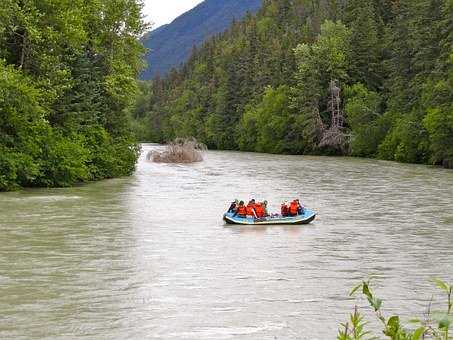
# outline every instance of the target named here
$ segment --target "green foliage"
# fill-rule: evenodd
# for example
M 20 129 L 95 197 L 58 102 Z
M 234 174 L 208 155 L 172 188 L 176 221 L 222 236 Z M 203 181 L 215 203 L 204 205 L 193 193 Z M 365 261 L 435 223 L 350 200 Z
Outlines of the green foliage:
M 422 122 L 428 132 L 429 136 L 431 156 L 430 157 L 431 162 L 435 164 L 441 164 L 453 168 L 453 67 L 453 53 L 451 53 L 448 60 L 448 64 L 449 68 L 446 79 L 439 80 L 436 82 L 427 82 L 424 87 L 424 93 L 422 97 L 424 107 L 426 107 L 427 114 Z
M 248 15 L 242 22 L 234 22 L 228 31 L 205 42 L 179 70 L 173 70 L 163 79 L 153 80 L 140 107 L 146 107 L 146 114 L 137 118 L 140 135 L 149 135 L 156 141 L 170 140 L 178 136 L 193 136 L 213 148 L 301 154 L 344 154 L 350 152 L 355 156 L 374 157 L 405 162 L 440 164 L 453 168 L 452 130 L 453 58 L 453 6 L 451 0 L 407 0 L 393 1 L 355 0 L 339 1 L 335 0 L 295 1 L 266 0 L 256 16 Z M 346 120 L 341 133 L 350 144 L 338 151 L 320 146 L 331 124 L 331 114 L 329 110 L 329 83 L 334 79 L 338 80 L 342 100 L 340 108 L 346 113 Z M 148 124 L 147 132 L 142 131 L 144 122 Z
M 348 70 L 350 62 L 348 56 L 350 46 L 349 42 L 350 32 L 346 26 L 340 22 L 335 23 L 331 21 L 326 21 L 321 27 L 321 31 L 316 41 L 312 44 L 299 44 L 295 50 L 297 69 L 296 77 L 297 81 L 295 88 L 300 96 L 298 104 L 303 107 L 318 102 L 324 101 L 324 107 L 330 81 L 336 79 L 342 83 L 348 80 Z
M 449 330 L 453 324 L 453 317 L 452 312 L 453 304 L 452 300 L 453 294 L 453 286 L 439 279 L 436 278 L 432 280 L 438 288 L 447 294 L 447 308 L 446 312 L 431 312 L 425 320 L 411 320 L 412 323 L 419 324 L 415 330 L 407 328 L 403 325 L 399 316 L 395 315 L 386 318 L 383 313 L 382 308 L 383 301 L 376 297 L 370 286 L 370 280 L 364 281 L 353 288 L 350 294 L 351 296 L 360 291 L 366 298 L 374 311 L 377 318 L 381 323 L 383 328 L 382 333 L 388 338 L 392 340 L 419 340 L 427 338 L 438 340 L 449 340 Z M 357 340 L 364 339 L 370 333 L 365 330 L 366 323 L 358 310 L 356 305 L 354 313 L 350 318 L 350 323 L 342 324 L 338 334 L 337 340 Z
M 349 56 L 350 64 L 349 74 L 353 83 L 360 82 L 365 82 L 366 86 L 373 90 L 378 90 L 382 85 L 383 78 L 382 69 L 382 40 L 379 36 L 379 27 L 382 19 L 376 16 L 376 10 L 373 0 L 349 0 L 346 7 L 345 22 L 351 31 Z
M 379 146 L 387 132 L 385 121 L 380 112 L 381 98 L 378 93 L 368 90 L 363 84 L 355 84 L 351 87 L 346 89 L 346 95 L 347 99 L 345 109 L 351 131 L 351 141 L 352 155 L 356 156 L 371 157 L 376 156 Z
M 423 129 L 422 123 L 415 114 L 406 114 L 408 115 L 394 114 L 390 120 L 393 121 L 391 129 L 379 147 L 379 157 L 385 159 L 413 163 L 427 162 L 428 152 L 428 146 L 426 130 Z M 386 118 L 392 115 L 388 113 Z
M 368 323 L 364 321 L 364 317 L 359 313 L 357 306 L 354 311 L 350 316 L 350 320 L 348 323 L 342 324 L 337 337 L 338 340 L 361 340 L 365 339 L 370 333 L 369 331 L 365 331 L 365 327 Z
M 39 166 L 39 172 L 30 185 L 37 186 L 53 187 L 55 186 L 62 187 L 72 185 L 77 182 L 86 180 L 88 175 L 87 172 L 86 162 L 88 155 L 87 151 L 80 141 L 63 137 L 58 131 L 47 128 L 47 133 L 34 141 L 39 147 L 40 152 L 35 155 L 35 160 Z
M 306 152 L 311 152 L 316 151 L 322 135 L 320 123 L 318 115 L 327 116 L 327 108 L 329 84 L 331 80 L 336 79 L 342 83 L 348 81 L 349 55 L 350 43 L 349 45 L 350 32 L 346 26 L 340 22 L 327 21 L 321 25 L 321 31 L 316 40 L 313 44 L 299 44 L 295 50 L 296 61 L 297 65 L 296 80 L 296 84 L 293 89 L 293 108 L 298 113 L 295 119 L 294 130 L 294 134 L 301 136 L 302 144 L 301 151 Z
M 105 178 L 111 178 L 133 174 L 132 173 L 135 167 L 135 161 L 138 156 L 139 148 L 130 137 L 124 137 L 112 138 L 110 134 L 102 127 L 91 127 L 86 133 L 83 140 L 83 144 L 89 153 L 86 163 L 89 170 L 89 180 L 97 180 Z
M 254 151 L 257 146 L 258 126 L 258 121 L 260 118 L 255 107 L 251 105 L 247 106 L 243 115 L 237 131 L 238 135 L 238 141 L 239 149 L 243 151 Z
M 11 66 L 6 66 L 4 62 L 0 60 L 0 105 L 0 170 L 0 190 L 8 190 L 17 188 L 18 186 L 27 184 L 35 178 L 39 171 L 39 167 L 34 161 L 34 155 L 39 152 L 39 148 L 34 142 L 35 139 L 45 137 L 45 128 L 44 111 L 40 105 L 42 98 L 42 92 L 33 87 L 32 80 Z
M 431 156 L 431 160 L 433 164 L 443 163 L 447 166 L 453 162 L 453 110 L 445 112 L 438 108 L 434 109 L 429 109 L 426 117 L 424 118 L 423 123 L 429 134 L 430 142 L 431 140 L 430 147 L 432 152 Z
M 276 89 L 270 87 L 266 89 L 262 99 L 256 106 L 249 106 L 246 110 L 239 125 L 238 138 L 239 147 L 244 150 L 273 153 L 282 153 L 287 152 L 290 148 L 290 141 L 284 140 L 289 127 L 289 87 L 282 86 Z
M 350 46 L 350 31 L 342 22 L 334 22 L 327 20 L 322 24 L 320 33 L 315 43 L 309 45 L 305 44 L 299 45 L 295 51 L 298 64 L 299 78 L 304 79 L 306 74 L 314 72 L 319 76 L 317 83 L 323 87 L 328 87 L 323 85 L 328 85 L 331 79 L 337 79 L 341 82 L 345 81 L 349 78 L 348 71 L 350 61 L 348 57 Z
M 145 28 L 140 15 L 141 4 L 135 0 L 72 1 L 60 0 L 25 1 L 7 0 L 0 3 L 0 167 L 0 190 L 9 190 L 24 186 L 67 186 L 78 182 L 130 174 L 133 170 L 137 156 L 137 147 L 132 133 L 127 109 L 132 104 L 137 88 L 135 79 L 140 69 L 143 49 L 137 40 Z
M 31 157 L 25 154 L 11 150 L 7 148 L 1 147 L 0 150 L 0 190 L 2 191 L 15 189 L 20 185 L 25 185 L 31 182 L 38 173 L 39 172 L 38 168 Z

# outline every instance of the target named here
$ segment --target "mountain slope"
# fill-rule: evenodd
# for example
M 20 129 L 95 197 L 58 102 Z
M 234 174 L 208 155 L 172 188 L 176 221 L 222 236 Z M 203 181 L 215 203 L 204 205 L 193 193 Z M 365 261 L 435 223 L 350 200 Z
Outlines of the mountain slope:
M 158 74 L 165 75 L 172 67 L 176 67 L 187 60 L 194 45 L 198 45 L 214 34 L 224 31 L 231 23 L 233 19 L 241 19 L 248 11 L 255 12 L 261 5 L 261 0 L 206 0 L 191 10 L 182 15 L 176 19 L 170 24 L 160 27 L 150 33 L 143 39 L 143 43 L 149 50 L 147 57 L 147 61 L 149 66 L 141 75 L 141 79 L 149 79 Z

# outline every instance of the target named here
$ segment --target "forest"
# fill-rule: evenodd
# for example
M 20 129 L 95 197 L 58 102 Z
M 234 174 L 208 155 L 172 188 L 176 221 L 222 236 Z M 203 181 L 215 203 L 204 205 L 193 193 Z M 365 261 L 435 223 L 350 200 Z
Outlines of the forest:
M 1 0 L 0 5 L 0 191 L 36 186 L 47 187 L 72 185 L 76 183 L 131 174 L 134 170 L 139 149 L 134 136 L 129 111 L 138 90 L 136 78 L 142 68 L 144 49 L 139 40 L 146 28 L 141 15 L 141 2 L 137 0 Z
M 140 94 L 133 112 L 135 130 L 141 140 L 164 142 L 177 137 L 193 136 L 213 149 L 239 150 L 271 153 L 337 155 L 349 155 L 405 162 L 431 164 L 453 167 L 453 0 L 265 0 L 257 15 L 247 15 L 245 19 L 233 22 L 229 29 L 207 41 L 199 48 L 195 48 L 188 62 L 161 77 L 140 84 Z M 332 97 L 332 80 L 335 85 L 337 96 Z M 332 101 L 337 104 L 334 113 Z

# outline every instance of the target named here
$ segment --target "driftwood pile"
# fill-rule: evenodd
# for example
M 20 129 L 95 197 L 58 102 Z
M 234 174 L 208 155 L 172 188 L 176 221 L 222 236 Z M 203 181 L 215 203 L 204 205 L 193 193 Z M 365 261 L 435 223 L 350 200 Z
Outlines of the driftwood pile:
M 159 163 L 190 163 L 199 162 L 203 161 L 204 152 L 208 149 L 204 144 L 200 143 L 194 138 L 178 138 L 165 145 L 164 151 L 150 151 L 147 156 L 147 160 Z

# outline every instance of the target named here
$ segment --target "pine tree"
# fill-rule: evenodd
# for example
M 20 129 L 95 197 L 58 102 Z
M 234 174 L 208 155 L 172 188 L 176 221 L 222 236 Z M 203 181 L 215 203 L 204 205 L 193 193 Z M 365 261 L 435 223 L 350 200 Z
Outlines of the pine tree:
M 345 22 L 351 30 L 350 44 L 351 48 L 349 59 L 351 63 L 349 73 L 351 82 L 355 83 L 359 82 L 367 85 L 368 88 L 376 90 L 382 87 L 382 50 L 378 35 L 378 29 L 376 21 L 376 12 L 373 5 L 372 0 L 350 0 L 346 8 L 345 15 Z

